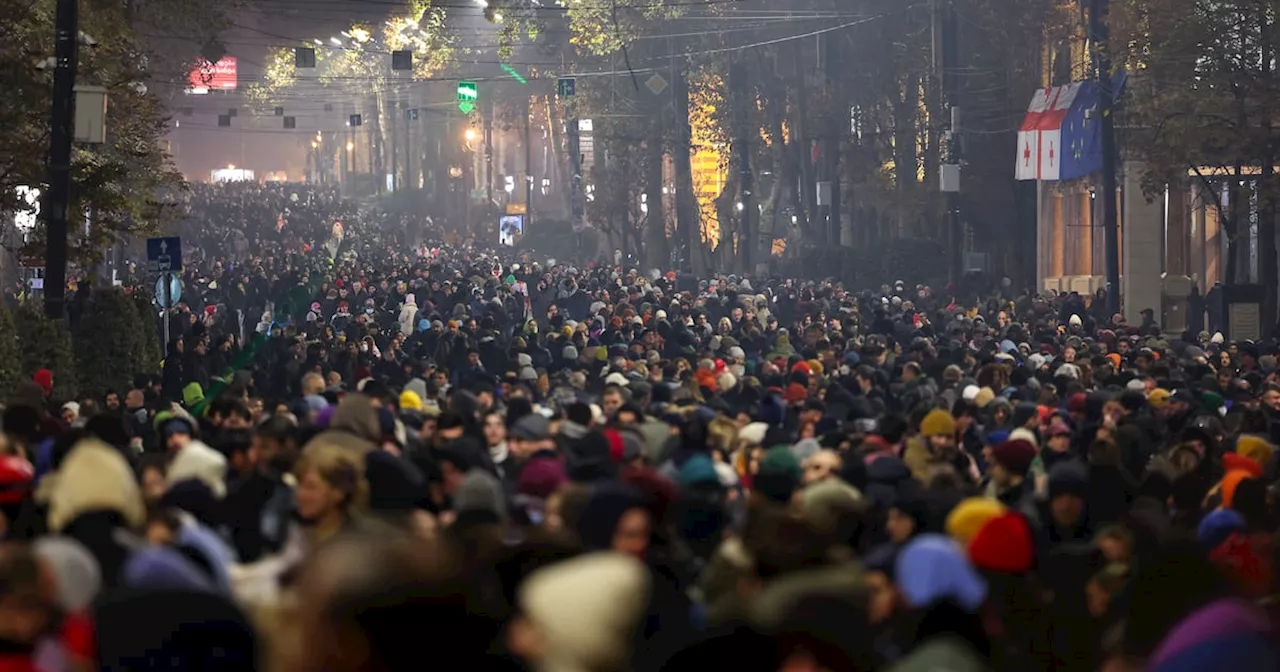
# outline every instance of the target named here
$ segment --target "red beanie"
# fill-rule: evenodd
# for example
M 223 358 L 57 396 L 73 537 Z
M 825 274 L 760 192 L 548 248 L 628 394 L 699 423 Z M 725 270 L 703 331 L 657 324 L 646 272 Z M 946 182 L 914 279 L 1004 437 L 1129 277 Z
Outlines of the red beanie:
M 807 400 L 808 393 L 805 387 L 797 383 L 791 383 L 786 389 L 784 396 L 785 400 L 789 403 L 798 403 Z
M 1035 561 L 1034 545 L 1030 526 L 1023 516 L 1015 512 L 1010 511 L 993 518 L 981 527 L 969 546 L 969 555 L 974 566 L 981 570 L 1007 574 L 1024 574 L 1033 570 Z
M 1026 475 L 1037 455 L 1037 450 L 1033 444 L 1024 439 L 1013 439 L 998 444 L 992 448 L 992 455 L 995 461 L 1014 474 L 1021 476 Z
M 39 369 L 33 374 L 33 379 L 41 388 L 46 397 L 51 396 L 53 387 L 53 372 L 48 369 Z

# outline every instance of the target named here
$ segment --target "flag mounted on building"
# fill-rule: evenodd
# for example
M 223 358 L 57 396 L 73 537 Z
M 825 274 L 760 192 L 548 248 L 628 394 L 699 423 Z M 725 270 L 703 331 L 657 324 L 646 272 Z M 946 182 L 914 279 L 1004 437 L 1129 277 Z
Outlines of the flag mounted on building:
M 1062 159 L 1062 124 L 1073 104 L 1082 83 L 1074 82 L 1067 85 L 1038 90 L 1034 96 L 1019 131 L 1016 177 L 1020 180 L 1059 180 Z
M 1093 80 L 1039 90 L 1035 93 L 1018 133 L 1018 151 L 1015 175 L 1017 180 L 1073 180 L 1101 170 L 1103 159 L 1101 149 L 1101 87 Z M 1115 76 L 1112 81 L 1113 100 L 1118 97 L 1124 82 L 1124 73 Z
M 1045 111 L 1050 105 L 1050 99 L 1053 89 L 1038 89 L 1033 96 L 1026 115 L 1018 131 L 1016 174 L 1016 180 L 1030 180 L 1037 179 L 1039 167 L 1039 123 Z

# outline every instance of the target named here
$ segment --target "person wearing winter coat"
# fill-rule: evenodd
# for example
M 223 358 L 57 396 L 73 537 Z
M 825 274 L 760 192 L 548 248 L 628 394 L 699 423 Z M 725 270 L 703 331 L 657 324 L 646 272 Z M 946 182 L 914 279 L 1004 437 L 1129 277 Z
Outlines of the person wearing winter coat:
M 398 320 L 401 333 L 406 336 L 410 336 L 414 334 L 414 330 L 418 308 L 415 295 L 410 293 L 406 295 L 404 303 L 400 310 Z

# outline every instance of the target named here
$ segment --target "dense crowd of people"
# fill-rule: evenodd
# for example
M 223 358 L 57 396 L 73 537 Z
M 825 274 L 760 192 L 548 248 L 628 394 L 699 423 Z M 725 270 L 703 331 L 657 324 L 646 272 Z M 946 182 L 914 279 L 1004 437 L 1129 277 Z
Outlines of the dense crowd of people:
M 22 384 L 4 408 L 0 492 L 0 670 L 110 669 L 410 670 L 437 664 L 450 668 L 596 672 L 634 670 L 1025 671 L 1278 669 L 1276 444 L 1280 441 L 1279 347 L 1206 333 L 1166 334 L 1150 318 L 1131 324 L 1078 296 L 961 292 L 900 283 L 856 291 L 831 280 L 721 276 L 701 280 L 670 272 L 484 250 L 428 223 L 357 207 L 332 192 L 303 185 L 197 185 L 190 194 L 183 302 L 172 310 L 163 372 L 99 399 L 55 400 L 45 378 Z

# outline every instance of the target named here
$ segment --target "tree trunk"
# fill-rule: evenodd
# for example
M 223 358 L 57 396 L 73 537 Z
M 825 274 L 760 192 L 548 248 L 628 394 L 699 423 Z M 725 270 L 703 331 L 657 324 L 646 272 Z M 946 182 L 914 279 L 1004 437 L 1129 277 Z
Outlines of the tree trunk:
M 906 77 L 902 86 L 901 95 L 894 107 L 894 168 L 897 199 L 897 236 L 901 237 L 908 234 L 919 235 L 916 229 L 918 222 L 907 222 L 909 207 L 917 180 L 916 150 L 915 145 L 916 137 L 915 133 L 918 110 L 918 77 L 913 74 Z
M 645 216 L 643 254 L 636 255 L 643 259 L 645 267 L 663 269 L 667 267 L 668 256 L 666 234 L 666 219 L 664 210 L 663 177 L 664 148 L 658 138 L 651 138 L 646 144 L 645 171 L 645 189 L 647 205 L 647 212 Z
M 1258 202 L 1259 209 L 1258 252 L 1258 281 L 1263 289 L 1263 299 L 1261 308 L 1262 338 L 1271 338 L 1277 319 L 1277 284 L 1280 280 L 1277 274 L 1276 187 L 1277 178 L 1274 168 L 1274 151 L 1270 140 L 1272 123 L 1269 106 L 1264 105 L 1260 107 L 1261 120 L 1268 142 L 1264 145 L 1261 158 L 1260 195 Z M 1270 42 L 1272 27 L 1266 10 L 1258 13 L 1261 26 L 1261 60 L 1263 90 L 1270 91 L 1273 77 L 1272 64 L 1274 49 Z
M 799 219 L 801 231 L 816 244 L 822 236 L 814 236 L 813 219 L 818 217 L 816 182 L 813 167 L 811 148 L 811 140 L 808 129 L 808 71 L 802 66 L 803 50 L 800 41 L 793 42 L 795 86 L 795 103 L 792 109 L 792 154 L 798 169 L 798 202 L 803 203 L 805 207 L 797 209 L 803 211 L 804 215 Z
M 767 274 L 768 265 L 772 252 L 772 241 L 777 237 L 775 233 L 779 209 L 787 183 L 780 169 L 785 162 L 783 142 L 780 123 L 776 119 L 771 125 L 771 134 L 774 140 L 769 149 L 772 156 L 772 163 L 775 174 L 769 195 L 764 202 L 759 222 L 759 238 L 757 246 L 758 254 L 753 272 L 762 277 Z
M 690 270 L 696 275 L 703 275 L 706 269 L 703 256 L 698 251 L 702 247 L 699 209 L 694 188 L 691 164 L 691 129 L 689 119 L 689 94 L 686 65 L 682 65 L 673 72 L 673 102 L 676 133 L 673 158 L 676 175 L 677 246 L 686 246 L 686 253 L 681 256 L 680 268 Z
M 568 213 L 572 210 L 571 197 L 571 187 L 572 171 L 568 149 L 565 145 L 564 133 L 561 129 L 561 123 L 577 122 L 572 119 L 562 120 L 556 115 L 557 109 L 551 96 L 546 96 L 545 101 L 548 130 L 548 140 L 553 158 L 550 168 L 552 173 L 549 177 L 552 191 L 556 192 L 556 200 L 564 212 Z

